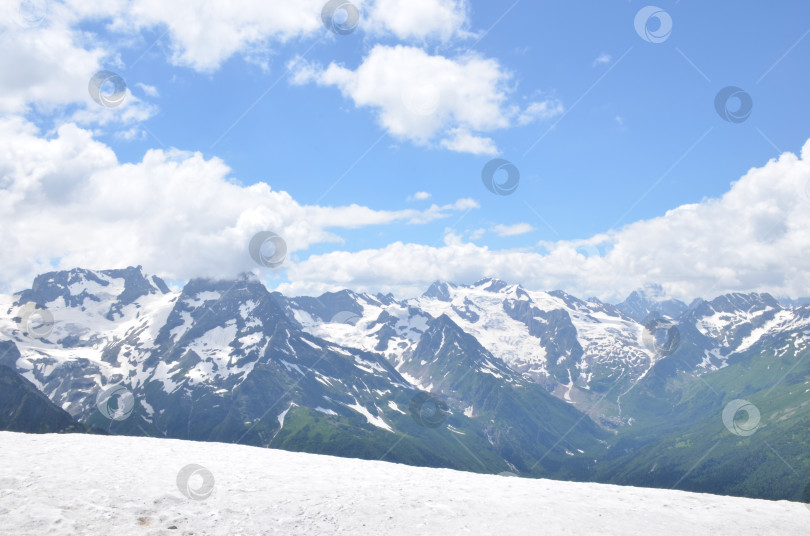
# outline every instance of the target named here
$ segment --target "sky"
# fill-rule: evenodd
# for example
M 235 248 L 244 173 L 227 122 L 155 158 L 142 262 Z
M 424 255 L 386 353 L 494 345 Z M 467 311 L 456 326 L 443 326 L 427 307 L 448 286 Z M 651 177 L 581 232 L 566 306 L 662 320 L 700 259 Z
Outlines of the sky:
M 810 58 L 810 4 L 804 1 L 764 2 L 623 1 L 343 0 L 244 0 L 240 2 L 129 0 L 3 0 L 0 11 L 0 246 L 0 289 L 7 293 L 29 287 L 34 275 L 57 269 L 139 266 L 172 282 L 253 272 L 273 288 L 289 294 L 314 294 L 344 288 L 414 297 L 436 279 L 467 283 L 492 276 L 536 290 L 559 290 L 615 302 L 645 284 L 660 283 L 668 294 L 686 300 L 734 291 L 759 291 L 794 297 L 810 295 L 810 107 L 807 100 Z M 251 258 L 251 238 L 269 232 L 284 249 L 270 261 Z

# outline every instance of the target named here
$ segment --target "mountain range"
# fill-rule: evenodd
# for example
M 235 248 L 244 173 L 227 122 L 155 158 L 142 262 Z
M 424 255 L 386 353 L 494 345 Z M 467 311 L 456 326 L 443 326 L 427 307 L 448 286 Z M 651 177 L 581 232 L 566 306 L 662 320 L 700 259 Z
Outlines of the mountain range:
M 73 420 L 108 433 L 224 442 L 489 473 L 508 471 L 523 475 L 663 487 L 766 498 L 800 498 L 810 476 L 810 458 L 802 447 L 809 440 L 810 364 L 806 363 L 810 306 L 777 300 L 765 293 L 729 294 L 688 304 L 669 298 L 659 286 L 645 286 L 617 305 L 574 297 L 562 291 L 537 291 L 491 278 L 467 285 L 436 281 L 421 297 L 406 300 L 345 290 L 316 297 L 289 297 L 269 290 L 251 274 L 228 280 L 193 279 L 176 291 L 139 268 L 97 271 L 80 269 L 40 274 L 29 289 L 0 298 L 0 364 L 17 372 Z M 754 433 L 740 434 L 746 423 Z

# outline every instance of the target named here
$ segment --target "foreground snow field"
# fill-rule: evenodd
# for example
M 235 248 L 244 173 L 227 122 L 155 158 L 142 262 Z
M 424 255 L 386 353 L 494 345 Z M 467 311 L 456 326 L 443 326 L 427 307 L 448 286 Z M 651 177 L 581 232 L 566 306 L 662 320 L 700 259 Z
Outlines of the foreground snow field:
M 79 534 L 254 535 L 258 534 L 355 535 L 513 534 L 618 535 L 775 535 L 806 534 L 810 521 L 810 509 L 799 503 L 764 501 L 660 490 L 493 476 L 289 452 L 234 445 L 161 439 L 78 435 L 34 435 L 0 432 L 0 534 Z M 177 482 L 191 474 L 183 494 Z

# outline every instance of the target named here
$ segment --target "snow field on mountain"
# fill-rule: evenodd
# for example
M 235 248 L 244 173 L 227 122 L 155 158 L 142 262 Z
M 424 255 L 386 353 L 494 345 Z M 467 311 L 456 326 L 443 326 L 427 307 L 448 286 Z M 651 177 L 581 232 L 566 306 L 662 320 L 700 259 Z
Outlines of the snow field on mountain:
M 416 300 L 421 308 L 435 317 L 446 314 L 463 329 L 475 337 L 488 350 L 498 357 L 510 364 L 530 364 L 537 372 L 546 371 L 546 349 L 533 337 L 529 335 L 528 328 L 523 324 L 509 317 L 503 309 L 503 302 L 508 294 L 504 292 L 493 293 L 478 287 L 455 287 L 450 289 L 451 302 L 447 302 L 432 298 L 422 297 Z M 480 317 L 477 322 L 471 322 L 457 314 L 452 307 L 461 308 L 465 307 L 465 301 L 474 305 L 475 311 Z M 546 303 L 536 304 L 545 310 Z
M 810 511 L 805 505 L 671 491 L 476 474 L 223 444 L 147 438 L 72 435 L 34 435 L 0 432 L 0 533 L 12 535 L 204 535 L 431 535 L 442 534 L 501 535 L 696 535 L 729 536 L 806 534 Z M 186 480 L 180 470 L 191 464 L 201 466 Z
M 100 301 L 86 299 L 81 307 L 67 306 L 61 297 L 41 305 L 54 317 L 51 331 L 43 338 L 24 334 L 13 319 L 21 308 L 13 305 L 19 298 L 13 295 L 0 295 L 0 310 L 8 314 L 0 315 L 0 333 L 5 339 L 14 340 L 21 354 L 18 366 L 33 370 L 35 362 L 45 355 L 55 360 L 55 365 L 84 358 L 97 365 L 105 378 L 115 375 L 128 377 L 133 368 L 131 362 L 123 361 L 116 366 L 102 360 L 103 351 L 112 343 L 121 341 L 134 334 L 129 340 L 137 345 L 125 343 L 122 347 L 122 352 L 130 352 L 137 355 L 154 347 L 154 340 L 174 306 L 177 294 L 154 294 L 141 296 L 132 303 L 122 307 L 113 320 L 109 320 L 106 315 L 124 287 L 124 279 L 112 278 L 97 274 L 109 282 L 111 288 L 103 287 L 92 281 L 77 282 L 69 285 L 73 297 L 85 292 L 90 293 Z M 83 341 L 79 346 L 64 346 L 56 342 L 73 337 Z M 43 385 L 33 372 L 23 374 L 39 388 Z M 137 384 L 145 379 L 143 372 L 136 369 L 133 383 Z M 47 377 L 51 372 L 44 368 L 41 373 Z M 103 382 L 103 378 L 97 378 L 99 385 Z M 91 292 L 101 292 L 97 296 Z

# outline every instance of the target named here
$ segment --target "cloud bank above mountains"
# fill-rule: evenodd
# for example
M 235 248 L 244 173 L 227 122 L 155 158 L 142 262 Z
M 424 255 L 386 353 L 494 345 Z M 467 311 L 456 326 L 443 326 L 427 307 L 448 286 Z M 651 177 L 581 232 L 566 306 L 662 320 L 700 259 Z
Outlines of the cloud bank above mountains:
M 396 242 L 380 248 L 356 251 L 341 235 L 341 230 L 404 224 L 422 225 L 479 208 L 477 200 L 465 198 L 421 209 L 381 210 L 359 205 L 333 206 L 302 205 L 285 192 L 272 189 L 273 178 L 247 187 L 240 184 L 223 160 L 177 150 L 150 150 L 135 164 L 120 164 L 112 149 L 75 124 L 66 124 L 51 135 L 42 134 L 33 124 L 17 117 L 0 120 L 0 190 L 0 242 L 5 258 L 0 275 L 5 292 L 26 288 L 35 274 L 58 268 L 110 268 L 141 264 L 148 271 L 176 281 L 194 277 L 228 277 L 258 268 L 247 252 L 249 240 L 258 231 L 273 230 L 286 240 L 290 256 L 279 273 L 267 274 L 283 292 L 313 294 L 345 287 L 367 291 L 391 291 L 403 297 L 420 293 L 435 279 L 469 282 L 489 275 L 537 289 L 564 289 L 577 295 L 616 300 L 646 283 L 659 282 L 673 297 L 709 297 L 728 291 L 767 291 L 778 295 L 807 296 L 810 274 L 806 252 L 810 246 L 810 141 L 799 156 L 788 152 L 741 177 L 724 196 L 678 207 L 661 216 L 586 239 L 543 242 L 532 248 L 498 250 L 477 244 L 463 229 L 447 230 L 441 246 Z M 495 226 L 491 232 L 507 236 L 525 229 Z M 311 247 L 331 243 L 335 251 L 312 255 Z

